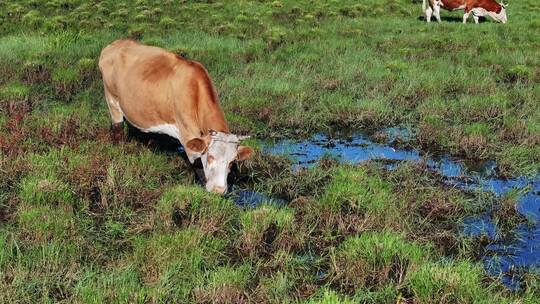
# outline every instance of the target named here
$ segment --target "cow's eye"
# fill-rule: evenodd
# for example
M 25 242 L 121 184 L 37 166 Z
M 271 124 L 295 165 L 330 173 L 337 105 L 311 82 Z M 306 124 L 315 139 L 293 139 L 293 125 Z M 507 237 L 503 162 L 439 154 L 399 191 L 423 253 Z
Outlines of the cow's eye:
M 209 155 L 207 158 L 207 162 L 210 163 L 214 162 L 215 158 L 213 156 Z

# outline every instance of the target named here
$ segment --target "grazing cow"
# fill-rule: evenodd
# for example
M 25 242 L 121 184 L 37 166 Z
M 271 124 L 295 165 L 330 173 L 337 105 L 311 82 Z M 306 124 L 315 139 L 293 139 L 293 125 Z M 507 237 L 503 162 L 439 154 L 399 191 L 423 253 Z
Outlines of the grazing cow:
M 507 23 L 506 4 L 498 3 L 494 0 L 423 0 L 423 10 L 426 16 L 427 22 L 431 22 L 432 14 L 436 17 L 437 21 L 441 23 L 440 12 L 440 7 L 450 11 L 459 10 L 464 9 L 463 23 L 466 23 L 469 16 L 472 13 L 475 23 L 479 23 L 479 17 L 484 16 L 489 16 L 496 21 L 504 23 Z
M 185 149 L 189 161 L 193 164 L 196 159 L 201 159 L 206 180 L 206 190 L 223 194 L 227 191 L 227 178 L 233 161 L 246 159 L 254 152 L 251 148 L 239 145 L 239 141 L 247 137 L 230 134 L 228 125 L 218 101 L 218 97 L 207 71 L 200 63 L 184 59 L 173 53 L 157 47 L 147 46 L 131 40 L 118 40 L 105 47 L 101 53 L 99 64 L 102 75 L 106 100 L 112 120 L 112 131 L 123 132 L 123 124 L 124 118 L 141 131 L 166 134 L 179 140 Z

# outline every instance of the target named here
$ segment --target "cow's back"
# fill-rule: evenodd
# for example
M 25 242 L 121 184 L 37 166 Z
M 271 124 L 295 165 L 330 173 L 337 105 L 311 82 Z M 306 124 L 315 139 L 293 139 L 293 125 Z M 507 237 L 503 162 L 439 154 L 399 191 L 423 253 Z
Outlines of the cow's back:
M 178 87 L 178 81 L 182 81 L 182 77 L 176 76 L 176 71 L 183 62 L 174 54 L 157 47 L 143 45 L 131 40 L 118 40 L 105 47 L 100 55 L 99 65 L 106 90 L 117 100 L 124 115 L 131 123 L 142 129 L 148 128 L 158 125 L 175 123 L 175 114 L 177 106 L 170 97 L 171 93 L 172 79 Z
M 442 6 L 444 8 L 451 11 L 453 10 L 464 9 L 466 6 L 466 0 L 441 0 Z

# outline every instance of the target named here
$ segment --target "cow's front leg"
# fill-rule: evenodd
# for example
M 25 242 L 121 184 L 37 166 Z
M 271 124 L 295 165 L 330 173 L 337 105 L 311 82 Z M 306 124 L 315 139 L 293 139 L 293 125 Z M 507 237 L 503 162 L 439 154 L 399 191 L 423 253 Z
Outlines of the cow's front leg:
M 463 24 L 466 24 L 467 22 L 468 17 L 469 19 L 469 12 L 468 12 L 464 14 L 463 17 Z
M 439 2 L 437 2 L 433 9 L 434 11 L 434 15 L 439 23 L 441 22 L 440 11 L 440 7 Z
M 476 24 L 480 23 L 479 22 L 479 16 L 478 16 L 474 14 L 473 15 L 473 19 Z
M 118 142 L 124 139 L 124 122 L 122 121 L 120 122 L 111 124 L 111 137 L 114 142 Z

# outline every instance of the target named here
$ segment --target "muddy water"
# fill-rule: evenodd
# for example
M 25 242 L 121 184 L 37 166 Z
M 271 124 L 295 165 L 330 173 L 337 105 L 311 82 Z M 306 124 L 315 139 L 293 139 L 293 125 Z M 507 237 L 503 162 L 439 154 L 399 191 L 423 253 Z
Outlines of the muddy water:
M 395 148 L 390 144 L 384 144 L 373 142 L 368 136 L 360 134 L 345 136 L 332 137 L 322 134 L 317 134 L 313 138 L 303 141 L 283 140 L 265 147 L 265 153 L 280 155 L 289 155 L 294 161 L 295 169 L 312 166 L 323 157 L 331 157 L 340 161 L 354 164 L 370 160 L 383 160 L 387 169 L 392 170 L 396 168 L 401 161 L 423 162 L 432 170 L 440 174 L 448 185 L 470 191 L 491 191 L 495 196 L 500 197 L 511 191 L 517 191 L 521 193 L 516 207 L 517 211 L 527 219 L 527 224 L 518 225 L 515 229 L 513 238 L 503 240 L 496 224 L 488 212 L 480 216 L 465 219 L 462 231 L 464 235 L 473 236 L 485 235 L 491 242 L 486 248 L 483 260 L 487 272 L 494 276 L 500 276 L 503 282 L 510 288 L 519 288 L 520 275 L 530 270 L 540 268 L 540 174 L 535 178 L 520 177 L 513 179 L 506 179 L 496 176 L 496 163 L 491 161 L 473 165 L 468 164 L 462 160 L 445 156 L 434 158 L 428 157 L 415 150 Z M 394 128 L 386 130 L 388 142 L 393 142 L 397 139 L 401 141 L 408 141 L 414 134 L 402 129 Z

